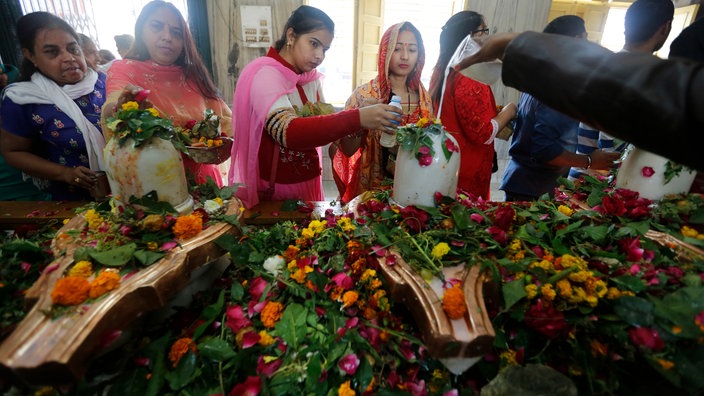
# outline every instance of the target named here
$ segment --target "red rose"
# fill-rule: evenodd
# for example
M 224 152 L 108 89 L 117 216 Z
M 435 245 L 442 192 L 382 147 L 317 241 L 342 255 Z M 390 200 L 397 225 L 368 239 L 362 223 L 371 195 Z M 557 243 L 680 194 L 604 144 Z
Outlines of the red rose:
M 446 149 L 450 152 L 457 152 L 459 151 L 459 147 L 450 139 L 449 138 L 444 141 Z
M 505 231 L 508 231 L 514 219 L 516 213 L 514 208 L 510 205 L 503 205 L 498 207 L 495 213 L 495 218 L 493 224 L 498 227 Z
M 621 216 L 626 213 L 626 208 L 622 200 L 614 196 L 607 195 L 602 198 L 602 206 L 604 211 L 606 215 Z
M 658 351 L 663 349 L 665 345 L 657 330 L 651 328 L 641 327 L 633 328 L 628 330 L 629 337 L 634 344 L 645 347 L 653 351 Z
M 556 338 L 567 333 L 570 327 L 569 323 L 567 322 L 563 313 L 552 306 L 553 305 L 544 304 L 542 299 L 538 299 L 536 304 L 532 305 L 528 311 L 527 311 L 524 319 L 527 326 L 550 338 Z
M 404 223 L 411 229 L 416 232 L 420 232 L 425 228 L 428 221 L 429 217 L 428 213 L 414 206 L 409 206 L 402 208 L 400 213 L 404 220 Z

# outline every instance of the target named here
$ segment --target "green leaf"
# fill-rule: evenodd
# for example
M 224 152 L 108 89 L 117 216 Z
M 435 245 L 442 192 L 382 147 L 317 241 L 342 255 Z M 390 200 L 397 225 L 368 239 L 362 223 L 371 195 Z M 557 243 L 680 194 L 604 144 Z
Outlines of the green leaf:
M 217 301 L 215 303 L 208 306 L 203 310 L 202 318 L 206 321 L 198 326 L 194 332 L 193 339 L 197 340 L 210 325 L 217 319 L 221 317 L 224 306 L 224 295 L 225 291 L 221 290 L 218 297 Z
M 599 225 L 595 226 L 586 226 L 581 228 L 580 233 L 585 237 L 597 243 L 605 240 L 609 233 L 610 227 L 606 225 Z
M 502 293 L 504 298 L 505 304 L 504 308 L 508 310 L 510 308 L 517 302 L 526 296 L 525 287 L 524 289 L 525 284 L 524 280 L 521 278 L 505 284 L 502 288 Z
M 647 286 L 644 281 L 640 278 L 628 275 L 625 275 L 617 277 L 611 278 L 611 281 L 622 288 L 638 293 L 646 289 Z
M 653 325 L 654 319 L 653 311 L 654 305 L 650 302 L 640 297 L 628 296 L 624 296 L 616 300 L 614 307 L 615 312 L 627 323 L 634 326 L 646 326 L 650 327 Z
M 165 252 L 158 252 L 147 250 L 140 249 L 140 250 L 135 251 L 134 256 L 143 266 L 148 266 L 158 261 L 167 255 Z
M 231 344 L 219 338 L 209 338 L 198 344 L 198 348 L 199 352 L 203 358 L 210 359 L 221 362 L 230 359 L 236 355 L 236 353 L 233 349 Z
M 126 265 L 134 256 L 137 246 L 134 242 L 105 251 L 93 251 L 89 253 L 90 257 L 102 265 L 113 267 L 118 267 Z
M 199 376 L 200 370 L 197 369 L 196 364 L 196 356 L 190 349 L 180 360 L 175 370 L 166 373 L 165 378 L 172 390 L 178 390 L 183 388 L 190 384 Z
M 305 327 L 306 315 L 305 308 L 299 304 L 294 303 L 287 306 L 282 315 L 280 320 L 275 324 L 276 331 L 289 346 L 295 349 L 299 347 L 301 342 L 305 339 L 306 333 L 306 325 Z

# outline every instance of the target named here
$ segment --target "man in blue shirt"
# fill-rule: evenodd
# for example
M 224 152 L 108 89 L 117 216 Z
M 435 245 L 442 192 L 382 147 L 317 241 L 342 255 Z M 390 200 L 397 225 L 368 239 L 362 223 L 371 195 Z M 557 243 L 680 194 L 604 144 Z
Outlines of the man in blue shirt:
M 522 93 L 518 107 L 518 117 L 512 143 L 509 150 L 510 160 L 506 168 L 500 188 L 506 193 L 506 201 L 526 201 L 535 200 L 545 193 L 552 195 L 557 184 L 557 179 L 561 176 L 566 176 L 573 165 L 590 169 L 608 169 L 618 157 L 618 153 L 609 153 L 599 149 L 588 155 L 575 154 L 579 122 L 545 105 L 527 93 Z M 582 19 L 573 15 L 566 15 L 556 18 L 545 27 L 544 33 L 558 34 L 571 37 L 586 38 L 586 30 Z

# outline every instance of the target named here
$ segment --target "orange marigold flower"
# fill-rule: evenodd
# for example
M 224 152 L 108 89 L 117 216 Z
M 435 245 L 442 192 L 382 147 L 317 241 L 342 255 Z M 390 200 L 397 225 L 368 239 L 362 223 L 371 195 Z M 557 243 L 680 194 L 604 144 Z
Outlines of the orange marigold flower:
M 287 262 L 293 261 L 298 259 L 298 253 L 300 252 L 300 248 L 296 247 L 298 246 L 289 245 L 285 252 L 284 251 L 283 256 Z
M 355 396 L 356 392 L 351 388 L 350 380 L 347 380 L 346 382 L 342 384 L 338 390 L 338 396 Z
M 668 370 L 674 367 L 675 363 L 671 361 L 663 359 L 657 359 L 657 361 L 661 366 L 663 369 Z
M 172 362 L 173 367 L 177 367 L 179 362 L 182 358 L 189 350 L 195 353 L 197 352 L 196 344 L 191 338 L 185 337 L 177 340 L 174 343 L 171 348 L 168 356 L 170 361 Z
M 264 330 L 262 330 L 258 333 L 260 337 L 260 338 L 258 342 L 259 345 L 266 347 L 274 343 L 275 339 Z
M 366 266 L 366 260 L 365 258 L 361 258 L 357 260 L 351 265 L 352 270 L 354 274 L 358 274 L 362 272 L 362 271 Z
M 261 312 L 261 318 L 263 325 L 267 328 L 273 328 L 278 320 L 280 319 L 283 312 L 283 306 L 281 303 L 273 301 L 268 301 L 264 307 Z
M 355 291 L 351 290 L 345 292 L 342 297 L 343 307 L 344 308 L 352 306 L 358 299 L 358 293 Z
M 467 312 L 467 310 L 464 293 L 458 284 L 457 286 L 446 289 L 442 301 L 442 305 L 443 309 L 450 319 L 461 319 Z
M 366 307 L 363 312 L 363 317 L 368 320 L 372 320 L 376 318 L 377 316 L 377 311 L 374 309 L 370 307 Z
M 346 246 L 347 246 L 348 251 L 351 252 L 357 251 L 363 249 L 363 247 L 362 243 L 356 240 L 351 240 L 349 241 L 348 241 Z
M 383 342 L 388 342 L 391 338 L 391 334 L 386 331 L 382 331 L 379 335 L 379 339 Z
M 93 281 L 90 285 L 90 289 L 89 296 L 92 298 L 97 298 L 107 293 L 108 292 L 117 288 L 120 286 L 121 277 L 117 272 L 110 270 L 103 270 Z
M 608 345 L 604 344 L 597 340 L 592 340 L 590 344 L 592 356 L 597 357 L 603 357 L 607 356 L 608 350 Z
M 58 279 L 51 293 L 51 297 L 54 304 L 66 306 L 73 306 L 83 303 L 88 298 L 90 289 L 90 284 L 86 278 L 75 276 L 69 276 Z
M 201 217 L 197 215 L 191 214 L 192 215 L 181 216 L 177 218 L 175 223 L 173 227 L 173 231 L 176 237 L 180 239 L 188 239 L 193 237 L 202 231 L 203 227 L 203 222 Z
M 68 272 L 67 276 L 76 276 L 86 278 L 90 278 L 93 274 L 93 270 L 91 261 L 82 260 L 74 264 Z

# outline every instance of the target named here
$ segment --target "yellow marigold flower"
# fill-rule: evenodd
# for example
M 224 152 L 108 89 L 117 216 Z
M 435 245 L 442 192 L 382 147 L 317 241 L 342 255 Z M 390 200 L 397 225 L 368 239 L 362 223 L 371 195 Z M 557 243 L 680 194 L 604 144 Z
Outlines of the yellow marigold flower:
M 573 256 L 569 254 L 564 254 L 561 258 L 561 264 L 563 268 L 570 268 L 576 266 L 581 269 L 587 269 L 587 262 L 581 258 Z
M 614 287 L 609 287 L 606 294 L 606 298 L 610 300 L 613 300 L 618 298 L 621 296 L 621 292 L 618 288 Z
M 570 273 L 568 276 L 568 279 L 574 282 L 582 283 L 586 281 L 591 275 L 590 271 L 581 270 L 579 271 Z
M 294 272 L 298 267 L 297 262 L 296 260 L 292 260 L 287 264 L 287 268 L 290 272 Z
M 559 205 L 558 207 L 558 211 L 563 214 L 567 216 L 571 216 L 573 214 L 573 210 L 570 208 L 564 205 Z
M 515 252 L 516 252 L 522 249 L 522 244 L 520 240 L 518 239 L 513 239 L 510 244 L 509 246 L 509 250 Z
M 363 276 L 359 279 L 363 282 L 365 282 L 376 277 L 376 271 L 373 269 L 366 269 L 362 275 Z
M 85 212 L 84 217 L 86 221 L 88 224 L 89 228 L 93 229 L 97 229 L 102 223 L 105 220 L 93 209 L 89 209 L 89 210 Z
M 683 236 L 688 237 L 696 238 L 699 233 L 694 229 L 685 225 L 681 227 L 681 232 Z
M 509 349 L 505 351 L 500 353 L 500 359 L 504 366 L 515 365 L 517 364 L 516 357 L 516 351 L 511 349 Z
M 591 340 L 590 345 L 591 352 L 592 356 L 597 357 L 603 357 L 607 356 L 608 350 L 608 345 L 600 342 L 601 341 L 595 340 Z
M 149 108 L 145 110 L 148 111 L 151 115 L 155 117 L 159 117 L 160 114 L 159 113 L 155 108 Z
M 570 297 L 572 294 L 572 288 L 571 284 L 568 280 L 563 278 L 558 281 L 555 286 L 557 287 L 558 294 L 562 297 Z
M 678 333 L 679 335 L 682 331 L 683 330 L 681 326 L 672 326 L 671 330 L 673 334 L 677 335 Z
M 592 295 L 586 295 L 584 298 L 584 300 L 588 305 L 592 307 L 596 307 L 598 304 L 598 299 L 596 296 Z
M 129 101 L 124 103 L 123 103 L 121 107 L 122 110 L 130 111 L 131 110 L 138 110 L 139 108 L 139 106 L 137 102 L 135 101 Z
M 312 239 L 315 235 L 314 231 L 308 228 L 306 228 L 301 231 L 301 236 L 304 238 L 308 239 Z
M 157 242 L 153 241 L 149 241 L 147 244 L 147 246 L 148 250 L 153 251 L 155 251 L 159 246 Z
M 431 121 L 426 117 L 422 117 L 424 118 L 420 118 L 416 123 L 416 126 L 419 127 L 423 127 Z
M 536 261 L 530 264 L 529 268 L 540 268 L 547 272 L 552 270 L 553 266 L 551 262 L 546 260 L 539 260 L 541 261 Z
M 83 303 L 88 298 L 90 289 L 90 284 L 86 278 L 75 276 L 69 276 L 58 279 L 51 293 L 51 297 L 54 304 L 66 306 L 74 306 Z
M 354 231 L 356 228 L 351 219 L 347 217 L 342 217 L 337 221 L 337 225 L 345 232 Z
M 338 390 L 338 396 L 356 396 L 356 392 L 352 389 L 350 384 L 350 380 L 348 380 L 342 384 Z
M 89 294 L 90 298 L 97 298 L 107 293 L 108 292 L 117 288 L 120 286 L 121 279 L 120 275 L 116 271 L 110 270 L 104 270 L 92 281 L 90 286 L 90 290 Z
M 189 350 L 196 354 L 197 350 L 197 345 L 191 338 L 185 337 L 177 339 L 172 346 L 168 355 L 173 367 L 177 367 L 179 362 L 182 358 Z
M 92 262 L 83 260 L 76 263 L 68 272 L 67 276 L 76 276 L 84 278 L 88 278 L 93 275 Z
M 461 319 L 467 312 L 466 299 L 463 291 L 459 284 L 445 290 L 442 299 L 442 308 L 450 319 Z
M 673 366 L 674 368 L 675 363 L 671 361 L 663 359 L 657 359 L 657 361 L 661 366 L 662 368 L 666 370 L 670 370 Z
M 352 306 L 358 299 L 358 294 L 356 291 L 350 290 L 351 291 L 347 291 L 343 294 L 342 299 L 343 304 L 342 308 L 344 308 Z
M 434 258 L 439 260 L 450 251 L 450 248 L 448 244 L 444 242 L 441 242 L 436 245 L 432 248 L 431 254 Z
M 308 228 L 316 234 L 318 234 L 322 232 L 325 228 L 325 226 L 327 222 L 326 220 L 321 221 L 319 220 L 312 220 L 308 226 Z
M 271 336 L 264 330 L 262 330 L 258 333 L 260 337 L 260 338 L 258 342 L 259 345 L 266 347 L 274 343 L 275 339 Z
M 541 287 L 541 294 L 545 300 L 552 301 L 554 300 L 556 296 L 556 292 L 553 288 L 553 284 L 546 284 Z
M 597 297 L 602 298 L 606 295 L 608 289 L 607 288 L 606 282 L 602 280 L 597 280 L 596 283 L 596 293 Z
M 528 299 L 532 299 L 536 297 L 537 296 L 537 292 L 538 286 L 535 284 L 529 284 L 524 287 Z
M 268 301 L 264 307 L 261 312 L 261 316 L 262 324 L 267 328 L 273 328 L 278 320 L 280 319 L 283 312 L 283 306 L 281 303 L 273 301 Z
M 218 204 L 222 206 L 224 203 L 222 199 L 223 198 L 217 197 L 212 200 L 218 203 Z
M 586 300 L 587 295 L 583 288 L 579 287 L 573 287 L 572 289 L 573 293 L 572 294 L 567 300 L 573 303 L 580 303 Z
M 173 231 L 175 235 L 178 239 L 187 239 L 191 238 L 195 236 L 202 231 L 203 224 L 201 217 L 195 214 L 189 214 L 191 215 L 180 216 L 177 218 L 175 223 L 173 227 Z
M 518 251 L 513 257 L 512 261 L 517 262 L 523 260 L 525 257 L 525 252 L 523 251 Z
M 160 231 L 165 221 L 163 216 L 156 214 L 150 214 L 145 217 L 140 223 L 141 228 L 144 230 L 154 232 Z

